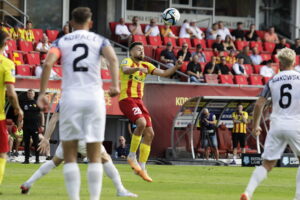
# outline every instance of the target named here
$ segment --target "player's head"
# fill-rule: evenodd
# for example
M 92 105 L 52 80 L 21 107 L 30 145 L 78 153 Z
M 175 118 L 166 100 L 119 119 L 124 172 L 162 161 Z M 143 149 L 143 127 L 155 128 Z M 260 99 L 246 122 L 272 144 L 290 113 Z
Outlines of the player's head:
M 35 93 L 33 89 L 29 89 L 27 92 L 27 98 L 31 100 L 33 100 L 35 96 Z
M 71 21 L 73 26 L 87 26 L 87 27 L 91 28 L 92 24 L 92 13 L 90 9 L 91 8 L 85 7 L 76 7 L 72 12 L 72 21 Z
M 4 31 L 0 30 L 0 48 L 1 50 L 5 48 L 6 44 L 6 40 L 8 39 L 9 35 Z
M 142 43 L 140 42 L 133 42 L 129 47 L 130 56 L 134 59 L 138 61 L 142 61 L 144 58 L 144 48 Z
M 277 57 L 279 60 L 280 69 L 284 70 L 287 69 L 292 68 L 294 66 L 295 62 L 296 55 L 294 50 L 293 50 L 289 48 L 284 48 L 282 49 L 277 53 Z
M 243 106 L 240 102 L 237 106 L 237 110 L 240 112 L 243 111 Z

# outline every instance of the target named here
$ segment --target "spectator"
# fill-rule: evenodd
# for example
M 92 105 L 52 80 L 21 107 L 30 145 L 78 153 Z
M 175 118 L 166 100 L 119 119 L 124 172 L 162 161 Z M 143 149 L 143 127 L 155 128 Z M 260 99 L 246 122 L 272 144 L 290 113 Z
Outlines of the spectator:
M 232 75 L 232 74 L 229 69 L 226 63 L 226 58 L 227 57 L 223 56 L 221 58 L 221 63 L 217 65 L 218 74 L 227 74 Z
M 245 46 L 243 49 L 243 51 L 237 55 L 237 58 L 243 58 L 244 60 L 244 64 L 252 64 L 251 57 L 250 59 L 249 53 L 250 55 L 250 50 L 249 46 Z
M 194 38 L 201 39 L 205 38 L 205 36 L 202 30 L 196 26 L 196 22 L 195 21 L 191 21 L 190 24 L 190 29 L 192 33 L 192 36 L 190 37 Z
M 256 28 L 255 24 L 251 24 L 249 29 L 251 29 L 247 32 L 246 36 L 246 40 L 249 41 L 260 41 L 260 39 L 257 34 L 256 32 Z
M 213 25 L 212 23 L 212 27 L 207 29 L 207 33 L 206 35 L 208 40 L 215 40 L 217 36 L 218 28 L 218 26 L 219 28 L 218 23 L 214 23 Z
M 175 65 L 175 64 L 177 60 L 177 59 L 173 51 L 173 47 L 171 42 L 168 42 L 165 50 L 162 51 L 160 56 L 160 60 L 165 64 L 170 67 L 176 66 Z
M 210 62 L 205 65 L 204 74 L 218 74 L 218 70 L 216 60 L 216 56 L 212 56 L 211 58 L 211 62 Z
M 183 22 L 183 23 L 180 30 L 179 37 L 180 38 L 190 38 L 193 33 L 192 33 L 189 23 L 187 19 L 186 18 Z
M 212 112 L 211 114 L 207 108 L 204 108 L 200 117 L 201 135 L 202 141 L 202 145 L 205 150 L 205 156 L 208 161 L 209 155 L 208 147 L 210 146 L 215 155 L 215 159 L 218 160 L 219 158 L 218 145 L 216 133 L 216 126 L 217 122 L 216 117 Z
M 177 55 L 177 59 L 185 61 L 190 61 L 191 59 L 191 54 L 189 50 L 188 49 L 188 45 L 187 43 L 183 43 L 182 48 L 182 49 L 178 51 Z
M 235 75 L 243 75 L 247 76 L 247 74 L 246 70 L 244 66 L 244 58 L 240 57 L 239 57 L 237 62 L 233 65 L 233 71 Z
M 225 38 L 228 34 L 231 38 L 231 34 L 228 28 L 226 27 L 224 27 L 224 23 L 221 21 L 219 21 L 218 24 L 218 28 L 217 35 L 220 35 L 221 36 L 221 40 L 225 40 Z
M 61 30 L 58 34 L 57 39 L 60 38 L 65 35 L 69 33 L 70 33 L 70 28 L 68 23 L 63 26 L 63 30 Z
M 39 137 L 39 128 L 43 133 L 44 125 L 44 115 L 43 111 L 40 110 L 35 99 L 34 100 L 35 94 L 35 92 L 31 89 L 30 88 L 27 92 L 27 100 L 21 102 L 21 106 L 23 111 L 24 111 L 24 117 L 23 128 L 24 134 L 23 141 L 24 139 L 25 156 L 25 160 L 22 164 L 29 164 L 30 150 L 30 138 L 32 138 L 34 147 L 35 147 L 35 156 L 36 158 L 35 163 L 39 164 L 39 153 L 38 149 Z
M 165 25 L 165 27 L 162 27 L 161 30 L 161 35 L 164 37 L 173 37 L 177 39 L 178 38 L 172 31 L 170 27 L 170 25 Z
M 262 58 L 260 54 L 259 56 L 259 52 L 257 47 L 253 47 L 252 51 L 252 55 L 250 55 L 251 60 L 254 66 L 255 65 L 260 65 L 262 61 Z
M 277 54 L 279 50 L 283 49 L 283 48 L 287 47 L 286 40 L 286 38 L 281 38 L 279 43 L 277 44 L 276 45 L 274 49 L 273 54 Z
M 213 44 L 212 47 L 214 52 L 217 53 L 221 51 L 224 51 L 224 48 L 220 34 L 219 36 L 218 34 L 216 40 Z
M 41 78 L 42 73 L 43 69 L 41 65 L 39 65 L 35 67 L 35 77 L 40 78 Z M 51 68 L 50 79 L 57 79 L 62 78 L 52 69 Z
M 120 136 L 119 139 L 119 145 L 116 149 L 117 157 L 120 158 L 126 159 L 129 153 L 129 145 L 126 144 L 126 141 L 124 137 L 122 136 Z
M 25 36 L 24 38 L 24 32 L 20 29 L 20 25 L 18 24 L 16 24 L 13 29 L 12 27 L 10 30 L 10 35 L 13 40 L 24 40 Z
M 35 39 L 32 29 L 32 23 L 31 21 L 27 21 L 26 23 L 26 27 L 24 31 L 24 36 L 26 41 L 33 42 L 35 41 Z
M 232 35 L 235 39 L 236 40 L 245 40 L 245 33 L 243 29 L 243 23 L 241 22 L 237 22 L 237 29 L 236 29 L 232 31 Z
M 36 51 L 40 52 L 41 53 L 47 53 L 49 50 L 51 45 L 48 40 L 48 38 L 46 34 L 43 34 L 43 36 L 41 40 L 37 45 L 36 47 Z
M 19 154 L 18 153 L 19 146 L 20 146 L 23 139 L 23 133 L 22 126 L 22 122 L 18 124 L 13 124 L 12 129 L 11 127 L 10 135 L 12 140 L 10 145 L 11 149 L 11 155 L 16 156 L 16 158 Z
M 232 39 L 228 34 L 225 38 L 225 41 L 223 41 L 224 50 L 228 51 L 232 50 L 236 50 L 236 48 Z
M 234 50 L 230 50 L 229 53 L 230 54 L 226 56 L 226 60 L 227 64 L 234 65 L 232 64 L 236 63 L 236 59 L 237 60 L 235 55 L 235 51 Z
M 124 18 L 120 18 L 119 23 L 118 25 L 117 23 L 115 30 L 115 34 L 120 37 L 121 40 L 128 40 L 128 43 L 131 43 L 131 35 L 130 30 L 129 32 L 127 25 L 126 27 Z
M 236 164 L 237 155 L 237 151 L 238 143 L 239 143 L 242 150 L 242 153 L 246 153 L 245 148 L 246 135 L 247 131 L 246 132 L 248 120 L 248 113 L 245 111 L 243 111 L 243 106 L 242 104 L 238 104 L 237 107 L 237 111 L 232 113 L 232 117 L 234 126 L 232 130 L 233 151 L 233 160 L 231 164 Z
M 130 31 L 132 35 L 144 35 L 143 31 L 142 30 L 141 26 L 138 22 L 138 17 L 136 16 L 135 15 L 132 19 L 132 24 L 129 25 L 129 31 Z
M 300 38 L 296 38 L 298 39 L 295 39 L 295 43 L 296 44 L 292 45 L 292 49 L 296 52 L 297 55 L 300 55 Z
M 198 57 L 198 62 L 203 63 L 207 62 L 205 54 L 203 53 L 203 49 L 201 44 L 197 44 L 196 47 L 196 51 L 192 53 L 192 56 L 197 55 Z
M 273 68 L 272 67 L 272 60 L 268 60 L 264 66 L 260 68 L 260 75 L 264 77 L 272 77 L 276 74 Z
M 268 32 L 265 33 L 264 36 L 264 40 L 265 42 L 269 42 L 278 43 L 279 42 L 277 34 L 275 33 L 275 29 L 273 26 L 268 29 Z
M 4 22 L 1 22 L 0 25 L 0 30 L 1 30 L 5 32 L 9 35 L 10 35 L 10 33 L 7 27 L 6 28 Z
M 145 29 L 145 36 L 160 36 L 160 31 L 156 23 L 156 20 L 155 19 L 151 19 L 150 22 L 151 23 L 147 25 Z
M 198 61 L 198 59 L 199 59 L 197 55 L 195 55 L 192 57 L 192 61 L 190 62 L 189 63 L 187 67 L 187 73 L 190 77 L 190 81 L 193 82 L 197 82 L 197 83 L 205 81 L 203 79 L 202 69 L 201 71 L 201 66 Z

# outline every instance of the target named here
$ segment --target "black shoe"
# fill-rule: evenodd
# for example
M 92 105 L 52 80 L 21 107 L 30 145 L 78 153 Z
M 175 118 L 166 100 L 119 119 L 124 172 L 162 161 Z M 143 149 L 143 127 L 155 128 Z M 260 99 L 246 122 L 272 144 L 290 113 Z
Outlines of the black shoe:
M 14 156 L 18 157 L 19 153 L 18 152 L 14 152 Z
M 21 164 L 29 164 L 29 162 L 30 161 L 26 160 Z
M 21 191 L 21 194 L 28 194 L 30 189 L 30 187 L 26 187 L 23 183 L 20 187 Z

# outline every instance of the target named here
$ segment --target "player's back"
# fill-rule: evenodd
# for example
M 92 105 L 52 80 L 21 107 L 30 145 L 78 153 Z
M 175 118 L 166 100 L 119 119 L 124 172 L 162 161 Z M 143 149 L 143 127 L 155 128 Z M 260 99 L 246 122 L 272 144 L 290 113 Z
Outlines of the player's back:
M 281 72 L 276 75 L 270 80 L 268 84 L 269 90 L 271 94 L 272 100 L 272 111 L 271 118 L 272 122 L 279 124 L 285 125 L 287 129 L 292 128 L 296 125 L 300 123 L 300 94 L 299 90 L 300 86 L 300 73 L 293 70 L 287 70 Z
M 72 90 L 89 90 L 87 91 L 96 90 L 101 90 L 102 86 L 101 84 L 100 67 L 100 53 L 103 46 L 109 45 L 108 40 L 94 33 L 84 30 L 77 30 L 72 32 L 57 40 L 55 45 L 60 49 L 61 55 L 61 61 L 63 69 L 62 87 L 63 91 Z

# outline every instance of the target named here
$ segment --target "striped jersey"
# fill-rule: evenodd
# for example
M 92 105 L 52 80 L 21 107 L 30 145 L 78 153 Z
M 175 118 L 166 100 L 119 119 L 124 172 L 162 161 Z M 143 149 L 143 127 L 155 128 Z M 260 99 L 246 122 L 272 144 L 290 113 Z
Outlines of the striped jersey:
M 244 111 L 242 111 L 242 115 L 238 115 L 237 111 L 232 113 L 232 117 L 234 120 L 238 120 L 242 122 L 240 122 L 234 123 L 234 126 L 232 132 L 235 133 L 245 133 L 246 135 L 247 131 L 246 130 L 247 124 L 243 122 L 242 123 L 243 115 L 247 120 L 248 118 L 248 113 Z
M 139 71 L 136 72 L 131 74 L 124 74 L 121 68 L 125 66 L 133 68 L 146 68 L 148 69 L 148 75 L 153 73 L 156 68 L 155 66 L 148 62 L 142 61 L 136 63 L 130 58 L 125 58 L 121 63 L 120 67 L 120 71 L 121 89 L 119 100 L 121 100 L 127 98 L 138 98 L 142 99 L 143 95 L 144 86 L 144 82 L 147 75 L 147 74 Z

